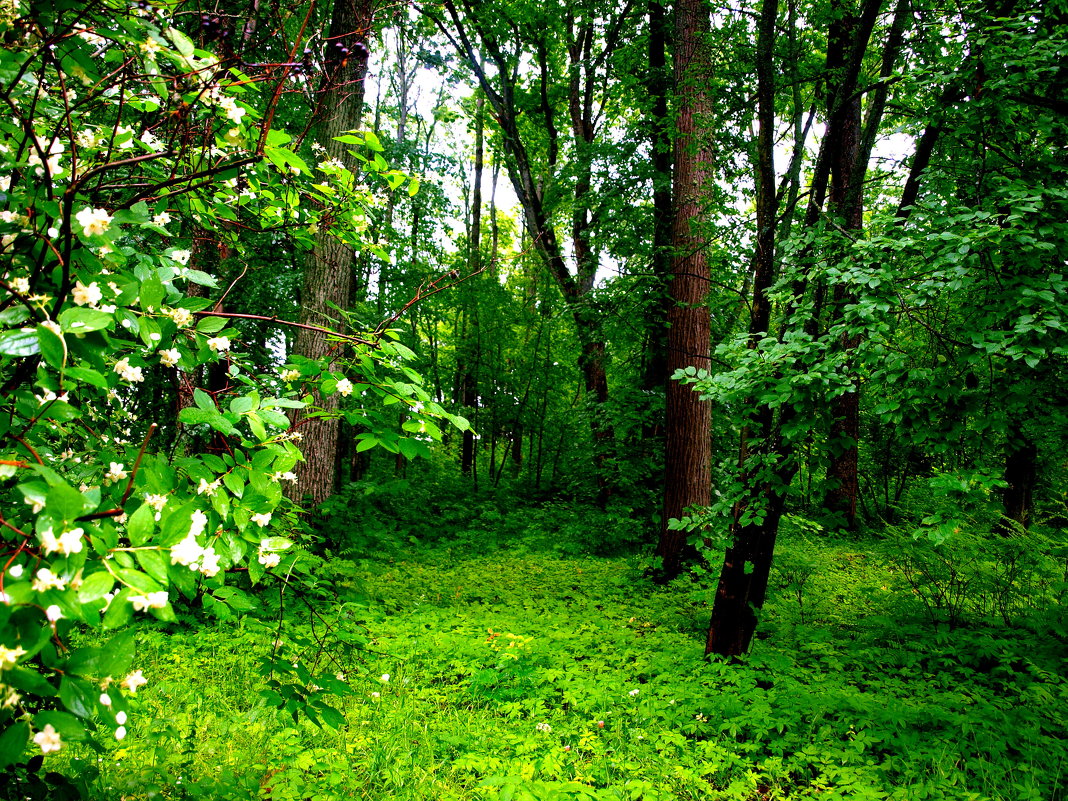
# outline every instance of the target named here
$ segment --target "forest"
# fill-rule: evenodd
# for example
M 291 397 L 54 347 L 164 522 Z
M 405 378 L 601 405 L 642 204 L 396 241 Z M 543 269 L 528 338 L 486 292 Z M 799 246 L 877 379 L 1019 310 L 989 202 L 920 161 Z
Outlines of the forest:
M 0 0 L 0 533 L 0 799 L 433 799 L 437 801 L 790 801 L 794 799 L 1056 801 L 1068 793 L 1068 0 L 445 0 Z

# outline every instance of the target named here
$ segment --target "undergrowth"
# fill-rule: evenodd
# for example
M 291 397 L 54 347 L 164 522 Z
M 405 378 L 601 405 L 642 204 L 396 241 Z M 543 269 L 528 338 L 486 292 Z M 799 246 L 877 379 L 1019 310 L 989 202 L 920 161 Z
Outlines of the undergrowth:
M 892 549 L 786 531 L 757 643 L 745 660 L 703 662 L 700 652 L 712 592 L 709 580 L 682 579 L 664 588 L 644 578 L 647 565 L 635 556 L 597 557 L 581 544 L 591 525 L 548 509 L 482 542 L 480 521 L 463 537 L 376 559 L 337 559 L 323 564 L 338 597 L 316 617 L 284 595 L 281 630 L 246 616 L 194 628 L 151 631 L 140 645 L 140 666 L 152 682 L 142 690 L 128 740 L 106 754 L 78 754 L 102 770 L 93 795 L 101 799 L 200 798 L 340 799 L 698 799 L 740 801 L 783 799 L 921 799 L 1058 801 L 1066 794 L 1068 686 L 1063 676 L 1066 634 L 1060 616 L 958 621 L 953 628 L 930 619 Z M 279 656 L 310 658 L 345 681 L 354 694 L 341 700 L 342 727 L 282 728 L 266 699 L 256 665 L 276 650 Z

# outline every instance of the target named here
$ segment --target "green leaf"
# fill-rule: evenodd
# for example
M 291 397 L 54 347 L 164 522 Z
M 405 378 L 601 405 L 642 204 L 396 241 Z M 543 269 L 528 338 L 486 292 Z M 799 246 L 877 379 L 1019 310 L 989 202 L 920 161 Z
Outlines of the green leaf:
M 6 728 L 0 736 L 0 771 L 18 761 L 29 740 L 30 734 L 30 727 L 28 722 L 21 721 L 12 724 Z
M 157 581 L 163 586 L 167 586 L 169 581 L 167 564 L 161 551 L 157 549 L 143 549 L 135 551 L 135 557 L 138 563 L 149 576 Z
M 86 500 L 82 493 L 66 484 L 59 484 L 49 490 L 46 500 L 46 507 L 50 513 L 68 521 L 73 520 L 85 513 Z
M 33 669 L 21 667 L 14 667 L 4 672 L 4 682 L 20 691 L 31 693 L 45 697 L 50 697 L 56 695 L 56 689 L 49 683 L 45 677 Z
M 193 56 L 195 52 L 195 48 L 194 44 L 190 38 L 173 26 L 168 26 L 164 32 L 164 36 L 173 44 L 175 48 L 182 56 L 189 57 Z
M 193 394 L 194 401 L 199 409 L 215 413 L 217 409 L 215 402 L 211 395 L 196 387 Z
M 196 330 L 201 333 L 208 334 L 216 333 L 226 327 L 227 322 L 225 318 L 214 316 L 203 316 L 197 321 Z
M 98 310 L 76 307 L 65 310 L 60 315 L 58 321 L 64 333 L 85 333 L 93 331 L 106 329 L 112 325 L 114 319 L 112 315 Z
M 63 676 L 60 683 L 59 694 L 60 699 L 69 711 L 80 718 L 87 718 L 94 714 L 98 692 L 91 696 L 92 688 L 86 681 Z
M 102 389 L 107 389 L 107 380 L 97 371 L 89 368 L 79 367 L 68 367 L 64 374 L 66 378 L 81 382 Z
M 142 309 L 146 310 L 159 308 L 166 294 L 166 290 L 162 282 L 154 270 L 142 283 L 140 291 L 140 305 Z
M 192 407 L 187 407 L 180 410 L 178 417 L 179 422 L 189 425 L 203 424 L 208 423 L 210 419 L 218 414 L 215 410 L 210 411 Z
M 114 587 L 115 579 L 107 570 L 100 570 L 85 578 L 78 590 L 78 598 L 81 603 L 89 603 L 104 597 Z
M 127 534 L 132 546 L 137 547 L 143 545 L 150 537 L 155 527 L 155 518 L 156 510 L 146 503 L 140 506 L 130 517 L 127 523 Z
M 39 351 L 39 339 L 36 330 L 24 331 L 8 331 L 0 336 L 0 355 L 7 355 L 19 357 L 25 357 L 36 355 Z
M 218 282 L 214 277 L 207 273 L 199 270 L 191 269 L 187 269 L 184 274 L 187 279 L 191 282 L 199 285 L 214 288 L 218 286 Z
M 50 725 L 57 731 L 63 740 L 84 740 L 86 735 L 85 727 L 75 716 L 65 712 L 55 711 L 38 712 L 34 717 L 34 727 L 41 731 L 45 726 Z
M 275 427 L 285 430 L 290 427 L 290 421 L 287 416 L 281 413 L 267 409 L 261 409 L 258 413 L 260 418 L 266 423 Z
M 162 590 L 161 584 L 147 574 L 135 570 L 120 568 L 116 572 L 119 579 L 134 590 L 143 595 L 144 595 Z
M 250 429 L 254 437 L 261 442 L 267 439 L 267 434 L 266 429 L 258 413 L 251 413 L 246 418 Z
M 102 628 L 109 629 L 118 628 L 128 623 L 132 617 L 132 608 L 128 600 L 132 590 L 124 588 L 114 596 L 102 620 Z
M 117 634 L 108 641 L 101 649 L 104 655 L 100 663 L 100 674 L 105 675 L 110 675 L 117 678 L 127 673 L 131 668 L 135 654 L 135 633 L 131 629 Z
M 67 356 L 67 349 L 66 344 L 62 336 L 44 325 L 38 325 L 37 330 L 40 352 L 47 363 L 58 370 L 62 370 L 65 364 Z
M 255 400 L 250 396 L 240 396 L 232 399 L 229 405 L 229 409 L 231 413 L 240 415 L 252 411 L 255 407 Z
M 367 146 L 372 150 L 378 152 L 384 152 L 384 147 L 376 134 L 371 131 L 367 131 L 363 133 L 364 140 Z
M 244 483 L 240 476 L 233 472 L 229 472 L 223 475 L 222 481 L 227 490 L 235 496 L 239 498 L 243 496 L 244 488 Z

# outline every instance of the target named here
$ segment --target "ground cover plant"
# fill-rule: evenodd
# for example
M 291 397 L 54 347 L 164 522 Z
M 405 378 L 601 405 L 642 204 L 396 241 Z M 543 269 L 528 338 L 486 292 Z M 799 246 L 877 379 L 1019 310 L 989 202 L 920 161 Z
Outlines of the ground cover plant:
M 399 556 L 335 561 L 323 566 L 338 597 L 311 617 L 301 604 L 288 601 L 280 626 L 238 615 L 195 630 L 167 629 L 142 633 L 138 662 L 151 682 L 138 693 L 137 736 L 97 757 L 102 772 L 92 787 L 93 798 L 634 799 L 1052 799 L 1064 797 L 1068 763 L 1065 747 L 1068 686 L 1063 675 L 1066 633 L 1059 619 L 971 619 L 954 628 L 931 622 L 890 549 L 858 548 L 856 541 L 819 539 L 799 529 L 788 536 L 759 641 L 744 660 L 696 659 L 712 593 L 708 582 L 683 579 L 664 587 L 644 578 L 642 557 L 585 555 L 579 529 L 549 548 L 541 531 L 521 532 L 489 549 L 472 540 L 440 543 Z M 351 692 L 335 701 L 346 720 L 336 728 L 281 726 L 257 664 L 271 654 L 318 664 L 340 675 Z M 805 558 L 820 562 L 797 592 Z M 591 511 L 584 521 L 592 530 L 604 520 Z
M 361 0 L 0 0 L 0 298 L 0 797 L 21 799 L 264 798 L 1063 798 L 1065 602 L 1068 591 L 1068 277 L 1068 11 L 1064 0 L 649 0 L 445 0 L 400 5 Z

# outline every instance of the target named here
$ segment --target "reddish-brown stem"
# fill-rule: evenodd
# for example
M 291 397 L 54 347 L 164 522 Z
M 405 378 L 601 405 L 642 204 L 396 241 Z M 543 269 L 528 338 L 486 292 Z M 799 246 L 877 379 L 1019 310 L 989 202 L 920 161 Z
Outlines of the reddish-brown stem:
M 376 340 L 367 340 L 351 335 L 342 334 L 325 328 L 312 325 L 299 323 L 265 315 L 204 310 L 193 314 L 201 316 L 259 320 L 280 325 L 320 332 L 362 345 L 373 346 L 377 344 Z

